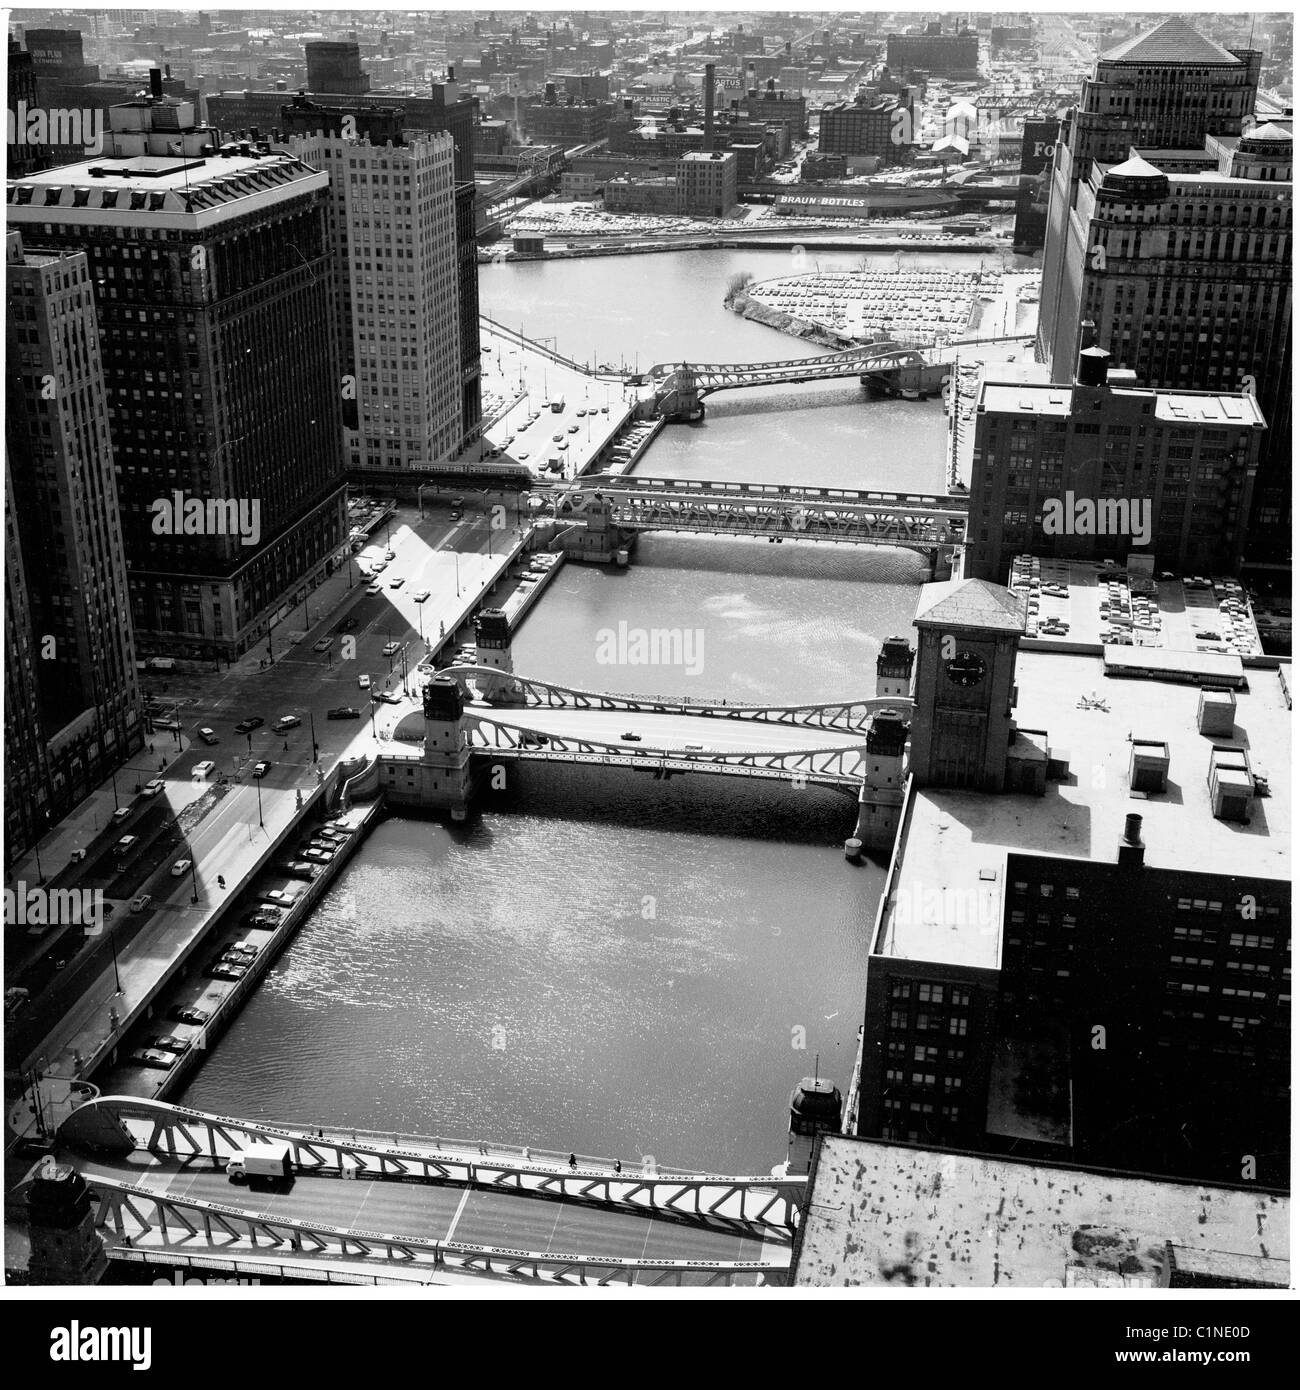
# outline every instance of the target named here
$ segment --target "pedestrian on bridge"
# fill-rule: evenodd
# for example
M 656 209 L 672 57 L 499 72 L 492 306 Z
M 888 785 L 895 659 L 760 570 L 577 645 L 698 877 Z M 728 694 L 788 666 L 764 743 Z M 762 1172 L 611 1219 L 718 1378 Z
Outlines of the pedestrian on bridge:
M 576 1171 L 577 1167 L 577 1163 L 576 1154 L 571 1153 L 568 1162 L 570 1169 Z
M 622 1168 L 621 1164 L 621 1160 L 615 1160 L 614 1171 L 616 1175 L 621 1175 Z

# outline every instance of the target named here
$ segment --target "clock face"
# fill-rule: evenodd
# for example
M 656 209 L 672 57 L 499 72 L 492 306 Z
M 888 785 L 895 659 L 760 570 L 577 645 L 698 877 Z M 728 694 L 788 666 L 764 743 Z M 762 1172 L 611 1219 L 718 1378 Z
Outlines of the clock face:
M 987 671 L 986 663 L 981 657 L 971 651 L 959 651 L 955 657 L 946 664 L 946 673 L 950 681 L 962 688 L 969 688 L 979 684 L 983 679 Z

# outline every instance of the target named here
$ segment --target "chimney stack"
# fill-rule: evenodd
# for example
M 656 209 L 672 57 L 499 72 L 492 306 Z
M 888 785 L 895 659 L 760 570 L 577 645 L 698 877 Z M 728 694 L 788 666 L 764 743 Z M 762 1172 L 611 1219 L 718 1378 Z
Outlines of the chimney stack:
M 705 104 L 704 117 L 703 149 L 706 153 L 712 151 L 713 147 L 716 65 L 711 62 L 705 65 L 704 100 Z
M 156 102 L 161 100 L 163 95 L 162 80 L 162 73 L 159 68 L 153 67 L 149 71 L 150 95 L 152 100 Z
M 1124 868 L 1140 868 L 1144 861 L 1144 844 L 1141 836 L 1142 818 L 1140 814 L 1126 814 L 1124 831 L 1118 847 L 1118 865 Z

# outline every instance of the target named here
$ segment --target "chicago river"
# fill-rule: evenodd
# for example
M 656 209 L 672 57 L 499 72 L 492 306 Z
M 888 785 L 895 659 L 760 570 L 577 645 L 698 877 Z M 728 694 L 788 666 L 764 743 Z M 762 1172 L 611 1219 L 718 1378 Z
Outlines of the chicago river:
M 841 847 L 856 808 L 833 792 L 699 777 L 670 780 L 539 765 L 515 769 L 466 827 L 391 817 L 371 836 L 177 1101 L 209 1111 L 460 1137 L 507 1136 L 519 1143 L 726 1172 L 765 1172 L 784 1157 L 789 1090 L 815 1063 L 843 1088 L 854 1064 L 868 937 L 884 875 L 882 864 L 846 865 Z M 912 551 L 650 534 L 625 571 L 568 564 L 523 625 L 513 645 L 515 670 L 575 687 L 782 702 L 872 694 L 881 640 L 909 630 L 925 562 Z M 483 266 L 483 312 L 579 361 L 754 361 L 813 355 L 820 350 L 730 313 L 721 304 L 731 275 L 746 271 L 761 279 L 790 272 L 790 253 L 740 251 Z M 867 400 L 855 380 L 714 397 L 701 426 L 666 426 L 639 465 L 638 473 L 897 490 L 943 490 L 945 419 L 941 401 Z M 693 634 L 698 661 L 687 667 L 603 664 L 601 635 L 620 625 Z M 975 267 L 970 256 L 924 253 L 904 264 Z M 820 268 L 853 268 L 862 256 L 816 255 Z

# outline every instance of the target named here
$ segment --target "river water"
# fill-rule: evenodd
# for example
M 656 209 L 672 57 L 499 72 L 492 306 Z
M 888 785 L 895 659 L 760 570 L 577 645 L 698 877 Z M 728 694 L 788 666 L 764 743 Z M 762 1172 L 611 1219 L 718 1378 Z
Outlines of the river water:
M 849 1080 L 860 1019 L 867 941 L 884 875 L 880 863 L 849 866 L 841 854 L 856 808 L 843 794 L 712 778 L 649 779 L 635 774 L 525 767 L 464 828 L 416 818 L 380 824 L 188 1085 L 181 1103 L 224 1113 L 503 1141 L 738 1173 L 765 1172 L 784 1157 L 789 1090 L 815 1063 L 844 1089 Z M 924 563 L 914 552 L 651 534 L 624 572 L 568 564 L 515 637 L 516 670 L 582 688 L 685 693 L 782 702 L 872 693 L 880 641 L 909 629 Z M 694 253 L 482 267 L 483 310 L 581 360 L 765 360 L 814 350 L 727 312 L 720 304 L 729 275 L 744 269 L 763 279 L 790 269 L 784 252 Z M 640 471 L 689 476 L 920 490 L 942 486 L 944 414 L 936 402 L 865 402 L 856 384 L 794 387 L 758 401 L 739 393 L 713 401 L 702 426 L 667 426 Z M 692 669 L 603 665 L 599 634 L 620 624 L 689 631 L 698 659 Z M 816 257 L 823 268 L 859 263 L 848 254 Z

